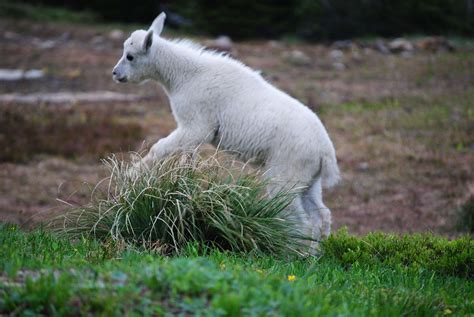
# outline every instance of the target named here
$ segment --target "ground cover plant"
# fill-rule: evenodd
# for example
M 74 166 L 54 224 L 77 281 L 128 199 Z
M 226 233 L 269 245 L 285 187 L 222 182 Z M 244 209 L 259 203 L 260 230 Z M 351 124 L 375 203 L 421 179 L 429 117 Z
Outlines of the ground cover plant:
M 474 242 L 467 237 L 452 241 L 428 235 L 417 237 L 408 236 L 398 237 L 381 234 L 357 238 L 348 236 L 343 232 L 337 233 L 324 243 L 322 256 L 296 259 L 290 262 L 285 259 L 262 255 L 241 255 L 212 248 L 202 248 L 195 244 L 187 245 L 179 257 L 165 257 L 155 252 L 143 251 L 108 240 L 101 243 L 89 238 L 71 240 L 60 238 L 42 230 L 25 233 L 14 225 L 0 225 L 0 313 L 16 315 L 74 315 L 101 314 L 107 316 L 130 314 L 151 315 L 260 316 L 264 315 L 309 316 L 319 315 L 340 316 L 466 316 L 474 313 L 474 283 L 472 279 L 472 263 L 474 256 Z M 448 260 L 455 266 L 466 265 L 467 271 L 452 271 L 436 265 L 439 260 Z M 375 255 L 383 249 L 390 254 L 390 261 L 383 261 Z M 404 240 L 412 242 L 404 245 L 407 249 L 396 248 L 396 243 Z M 438 257 L 424 257 L 425 252 L 441 252 Z M 405 261 L 402 254 L 407 252 L 413 255 L 412 261 Z M 345 256 L 353 252 L 358 248 L 359 258 Z M 369 244 L 377 245 L 373 248 L 360 246 Z

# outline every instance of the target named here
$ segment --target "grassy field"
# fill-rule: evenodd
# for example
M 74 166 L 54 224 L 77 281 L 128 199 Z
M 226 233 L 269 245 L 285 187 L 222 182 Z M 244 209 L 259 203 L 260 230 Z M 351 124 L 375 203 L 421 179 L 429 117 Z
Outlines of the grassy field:
M 322 253 L 316 257 L 272 257 L 254 252 L 240 253 L 221 251 L 197 244 L 185 244 L 171 257 L 103 237 L 101 244 L 86 234 L 84 238 L 58 236 L 37 227 L 64 212 L 64 201 L 73 206 L 83 206 L 89 203 L 94 185 L 109 174 L 100 161 L 112 153 L 139 151 L 171 132 L 176 127 L 165 95 L 154 82 L 137 86 L 115 84 L 111 79 L 111 71 L 121 54 L 123 41 L 136 26 L 99 24 L 87 13 L 72 17 L 66 12 L 7 2 L 0 7 L 0 69 L 42 70 L 44 77 L 39 80 L 0 81 L 0 97 L 63 92 L 72 93 L 106 91 L 139 96 L 133 101 L 106 102 L 102 101 L 39 102 L 32 104 L 4 99 L 0 101 L 0 275 L 0 315 L 27 316 L 127 315 L 278 316 L 474 316 L 474 137 L 474 40 L 451 38 L 455 51 L 415 51 L 411 54 L 383 54 L 370 45 L 377 39 L 355 39 L 354 45 L 334 54 L 335 47 L 324 43 L 307 43 L 286 39 L 275 41 L 258 40 L 233 43 L 233 56 L 261 73 L 270 82 L 303 102 L 320 116 L 335 144 L 343 179 L 337 187 L 325 193 L 325 203 L 333 210 L 334 229 L 345 227 L 322 244 Z M 287 58 L 293 50 L 303 53 L 311 60 L 307 65 L 292 64 Z M 207 45 L 212 39 L 197 37 L 195 41 Z M 176 33 L 165 30 L 165 37 L 175 37 Z
M 278 259 L 266 256 L 231 253 L 190 245 L 178 257 L 165 257 L 149 252 L 132 249 L 112 242 L 101 244 L 86 238 L 71 242 L 39 230 L 26 233 L 11 225 L 1 225 L 0 230 L 0 314 L 29 316 L 42 315 L 54 316 L 101 315 L 107 316 L 128 315 L 164 316 L 168 315 L 239 316 L 317 316 L 471 316 L 474 312 L 474 242 L 467 237 L 452 241 L 428 235 L 416 235 L 400 237 L 383 234 L 372 234 L 358 239 L 341 231 L 324 243 L 322 257 Z

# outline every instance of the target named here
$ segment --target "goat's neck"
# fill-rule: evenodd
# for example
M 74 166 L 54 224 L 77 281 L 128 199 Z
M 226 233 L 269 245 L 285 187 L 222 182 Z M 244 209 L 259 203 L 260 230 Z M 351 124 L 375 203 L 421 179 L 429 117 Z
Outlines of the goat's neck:
M 197 55 L 187 49 L 181 50 L 178 44 L 174 43 L 162 38 L 155 38 L 156 42 L 154 46 L 153 64 L 151 78 L 161 83 L 169 94 L 170 93 L 178 89 L 191 77 L 199 71 L 199 60 Z

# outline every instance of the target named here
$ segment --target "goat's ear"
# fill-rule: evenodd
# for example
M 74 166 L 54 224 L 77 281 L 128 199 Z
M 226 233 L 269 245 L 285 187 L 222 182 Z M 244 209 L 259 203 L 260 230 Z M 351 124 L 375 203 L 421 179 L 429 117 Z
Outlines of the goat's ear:
M 165 18 L 166 20 L 166 14 L 163 12 L 162 11 L 155 19 L 151 25 L 149 29 L 149 30 L 153 30 L 158 37 L 161 33 L 163 29 Z
M 144 51 L 148 51 L 148 50 L 151 46 L 153 42 L 153 35 L 154 31 L 153 30 L 149 30 L 146 35 L 143 44 L 143 49 Z

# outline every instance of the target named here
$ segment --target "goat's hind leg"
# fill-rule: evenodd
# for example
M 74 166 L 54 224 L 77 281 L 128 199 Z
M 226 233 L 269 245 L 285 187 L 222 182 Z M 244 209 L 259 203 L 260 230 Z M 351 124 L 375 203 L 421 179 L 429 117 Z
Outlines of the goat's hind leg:
M 286 217 L 293 222 L 298 223 L 298 234 L 305 236 L 311 237 L 311 222 L 303 206 L 303 198 L 301 194 L 297 194 L 289 205 L 284 212 Z M 280 184 L 270 183 L 267 188 L 268 194 L 271 197 L 277 194 L 282 191 L 287 191 L 289 186 L 284 186 Z
M 330 233 L 331 227 L 331 212 L 329 208 L 324 205 L 322 198 L 322 189 L 321 180 L 319 177 L 308 189 L 303 196 L 303 206 L 308 216 L 312 223 L 312 235 L 313 239 L 318 240 L 328 237 Z

